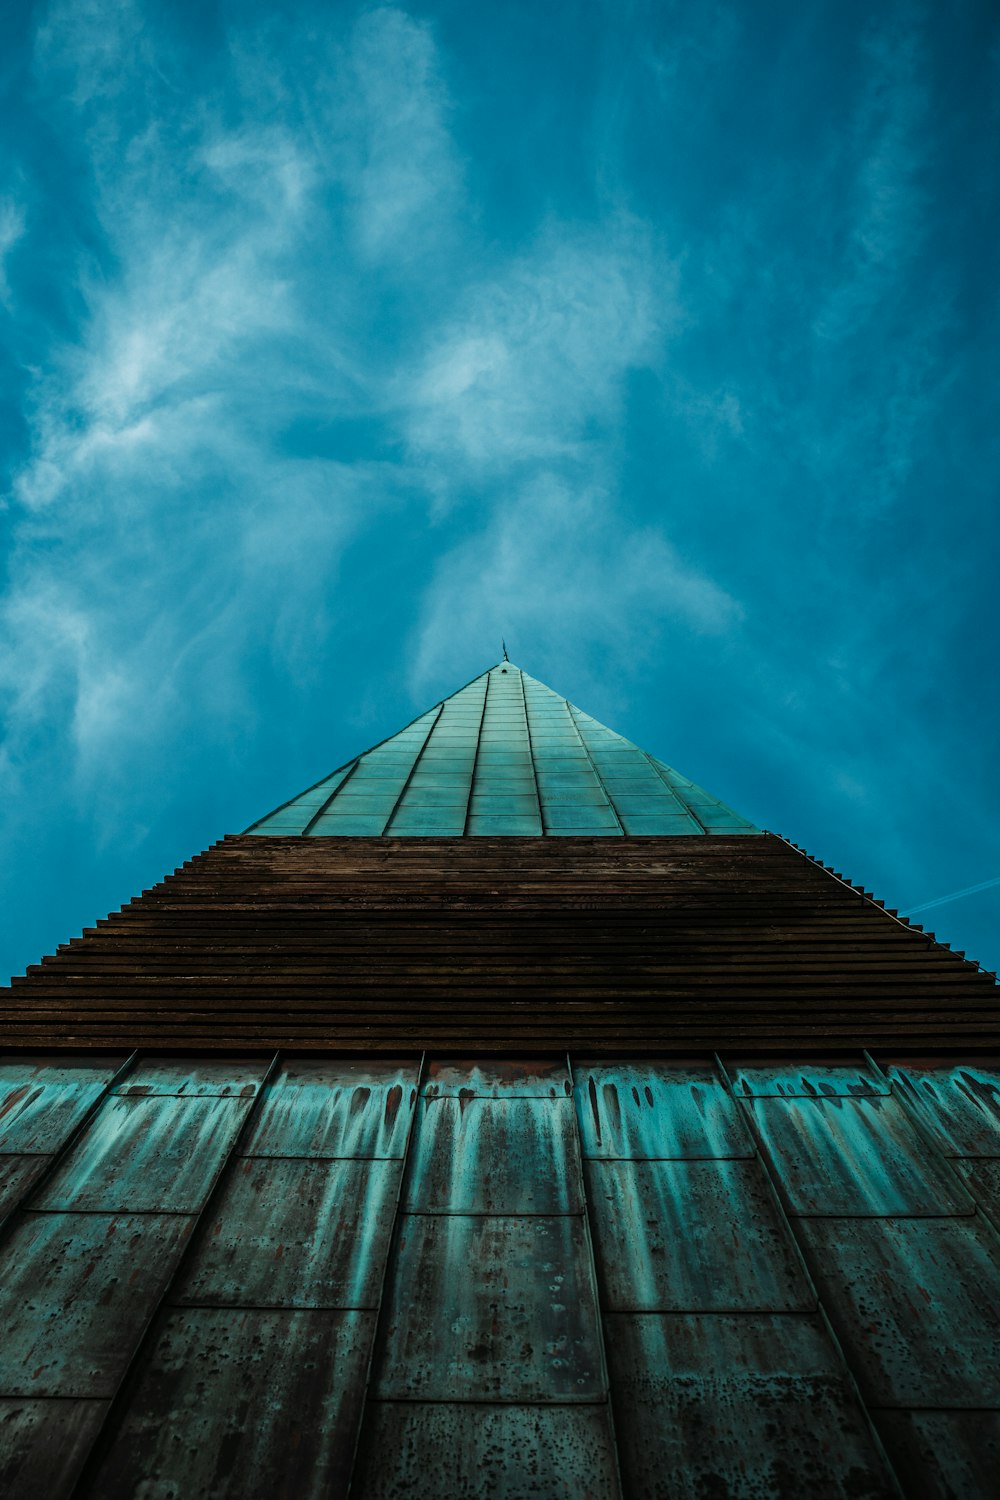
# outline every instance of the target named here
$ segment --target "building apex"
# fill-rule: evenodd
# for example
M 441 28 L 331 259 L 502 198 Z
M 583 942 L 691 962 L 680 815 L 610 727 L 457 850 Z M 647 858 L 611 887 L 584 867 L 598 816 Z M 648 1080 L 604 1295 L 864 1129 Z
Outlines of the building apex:
M 504 642 L 502 660 L 385 740 L 367 750 L 252 825 L 246 832 L 257 835 L 364 836 L 643 836 L 758 833 L 754 825 L 664 763 L 587 714 L 511 662 Z

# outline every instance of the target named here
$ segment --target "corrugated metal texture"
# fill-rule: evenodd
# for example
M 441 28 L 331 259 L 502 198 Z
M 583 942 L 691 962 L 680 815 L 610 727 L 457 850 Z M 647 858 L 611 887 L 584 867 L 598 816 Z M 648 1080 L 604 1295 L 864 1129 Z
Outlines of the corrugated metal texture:
M 633 1497 L 676 1497 L 737 1496 L 744 1500 L 794 1500 L 806 1493 L 830 1497 L 889 1497 L 897 1491 L 826 1331 L 817 1317 L 777 1315 L 613 1314 L 606 1318 L 607 1341 L 626 1494 Z
M 86 1493 L 99 1497 L 140 1494 L 152 1473 L 162 1494 L 240 1497 L 253 1493 L 294 1497 L 345 1493 L 353 1459 L 388 1248 L 418 1084 L 419 1057 L 394 1060 L 290 1059 L 271 1073 L 254 1114 L 202 1221 L 191 1252 L 150 1337 Z
M 499 836 L 512 837 L 647 834 L 756 833 L 755 826 L 683 777 L 581 711 L 506 660 L 440 703 L 415 722 L 250 826 L 252 835 L 417 836 L 422 837 Z
M 238 839 L 226 841 L 0 993 L 0 1022 L 11 1045 L 102 1048 L 137 1045 L 396 1053 L 425 1047 L 475 1055 L 524 1049 L 698 1053 L 821 1053 L 844 1046 L 919 1051 L 934 1045 L 967 1050 L 1000 1037 L 997 988 L 992 979 L 894 918 L 775 838 L 697 839 Z
M 629 1495 L 791 1495 L 809 1487 L 823 1494 L 892 1494 L 890 1477 L 839 1352 L 818 1316 L 816 1294 L 741 1112 L 722 1075 L 708 1064 L 629 1063 L 575 1068 L 576 1092 L 586 1163 L 587 1199 L 595 1246 L 622 1466 Z
M 590 1493 L 617 1494 L 616 1468 L 591 1249 L 582 1198 L 581 1163 L 567 1068 L 524 1058 L 487 1064 L 431 1060 L 422 1092 L 400 1218 L 381 1317 L 357 1488 L 352 1492 L 370 1496 L 404 1493 L 424 1465 L 433 1466 L 436 1485 L 454 1471 L 458 1493 L 563 1496 L 585 1457 L 591 1468 Z M 584 1446 L 569 1457 L 569 1446 L 577 1440 Z

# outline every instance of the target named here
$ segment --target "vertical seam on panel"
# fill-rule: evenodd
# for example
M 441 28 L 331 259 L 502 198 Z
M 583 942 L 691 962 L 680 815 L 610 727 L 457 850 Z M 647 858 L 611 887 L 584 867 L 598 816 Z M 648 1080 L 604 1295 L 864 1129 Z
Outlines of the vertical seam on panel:
M 314 783 L 298 792 L 276 807 L 252 823 L 244 830 L 242 835 L 234 835 L 239 838 L 250 834 L 262 824 L 294 804 L 310 792 L 321 786 L 342 771 L 346 772 L 325 803 L 324 808 L 353 770 L 357 759 L 347 762 L 324 775 Z M 225 838 L 234 837 L 226 834 Z
M 612 811 L 619 828 L 621 835 L 627 837 L 619 812 L 606 785 L 588 744 L 583 735 L 576 717 L 573 705 L 567 700 L 563 700 L 568 711 L 569 717 L 596 779 L 607 802 Z
M 429 727 L 424 740 L 412 763 L 411 768 L 397 797 L 394 802 L 391 812 L 383 824 L 381 837 L 388 836 L 391 824 L 403 800 L 426 750 L 435 729 L 443 712 L 444 702 L 439 705 L 433 721 Z
M 360 762 L 361 757 L 358 757 L 350 766 L 347 772 L 318 810 L 304 825 L 300 836 L 308 836 L 318 819 L 323 816 L 341 790 L 348 784 L 355 772 Z M 294 802 L 297 799 L 290 799 Z
M 534 790 L 541 834 L 545 836 L 546 826 L 538 784 L 537 771 L 531 732 L 530 722 L 522 672 L 518 667 L 517 671 L 528 744 Z
M 334 795 L 353 772 L 358 762 L 374 751 L 381 748 L 417 723 L 421 718 L 425 717 L 425 713 L 421 713 L 398 730 L 369 747 L 352 761 L 345 762 L 319 778 L 316 782 L 297 793 L 249 825 L 244 831 L 244 835 L 249 834 L 262 823 L 279 812 L 290 806 L 302 796 L 314 789 L 346 767 L 350 766 L 350 772 L 338 786 L 335 790 Z M 486 673 L 482 673 L 456 690 L 438 705 L 433 705 L 426 713 L 432 712 L 434 707 L 441 708 L 449 701 L 481 678 Z M 330 798 L 325 806 L 329 805 Z
M 76 1480 L 69 1492 L 71 1496 L 83 1496 L 96 1476 L 102 1461 L 111 1450 L 127 1410 L 137 1377 L 147 1355 L 153 1348 L 165 1315 L 171 1304 L 171 1294 L 188 1264 L 199 1241 L 201 1228 L 217 1200 L 232 1163 L 236 1160 L 239 1146 L 260 1109 L 268 1086 L 279 1064 L 280 1052 L 275 1051 L 261 1079 L 256 1096 L 236 1133 L 200 1210 L 194 1216 L 190 1234 L 154 1308 L 150 1312 L 107 1405 L 106 1413 L 79 1469 Z
M 708 828 L 698 816 L 695 810 L 686 800 L 682 800 L 680 795 L 663 774 L 655 762 L 654 758 L 646 750 L 641 750 L 641 753 L 655 774 L 678 803 L 682 806 L 684 811 L 698 826 L 704 835 L 708 833 Z M 724 806 L 719 802 L 717 805 Z
M 378 1299 L 369 1348 L 360 1413 L 356 1429 L 346 1492 L 348 1499 L 352 1493 L 357 1470 L 357 1461 L 369 1411 L 375 1400 L 371 1394 L 375 1360 L 383 1318 L 383 1307 L 391 1270 L 395 1271 L 401 1211 L 408 1179 L 412 1144 L 420 1111 L 421 1091 L 428 1056 L 425 1049 L 421 1054 L 416 1078 L 414 1105 L 405 1144 L 395 1204 L 379 1286 Z
M 862 1413 L 876 1452 L 882 1456 L 887 1474 L 895 1483 L 897 1495 L 903 1500 L 904 1494 L 902 1485 L 871 1416 L 871 1409 L 863 1397 L 860 1384 L 837 1331 L 837 1327 L 826 1306 L 807 1254 L 794 1227 L 794 1222 L 787 1211 L 768 1158 L 762 1149 L 757 1129 L 750 1111 L 742 1107 L 745 1102 L 737 1095 L 728 1072 L 719 1054 L 715 1053 L 713 1057 L 715 1067 L 722 1080 L 727 1093 L 740 1111 L 746 1128 L 754 1145 L 756 1158 L 760 1163 L 777 1207 L 781 1222 L 797 1252 L 815 1296 L 818 1315 L 825 1328 Z
M 570 1079 L 579 1172 L 584 1207 L 583 1218 L 586 1240 L 589 1251 L 589 1266 L 595 1301 L 597 1332 L 605 1382 L 605 1399 L 615 1472 L 617 1478 L 619 1495 L 624 1497 L 626 1493 L 623 1477 L 615 1414 L 615 1404 L 610 1365 L 607 1355 L 603 1307 L 592 1223 L 582 1138 L 580 1128 L 575 1076 L 571 1055 L 567 1052 L 567 1069 Z
M 471 803 L 475 788 L 480 748 L 492 676 L 492 671 L 487 674 L 487 678 L 476 741 L 473 763 L 470 775 L 469 788 L 462 831 L 463 837 L 468 835 L 468 831 L 471 814 Z
M 134 1049 L 112 1074 L 97 1096 L 68 1134 L 56 1151 L 52 1153 L 27 1153 L 49 1156 L 48 1164 L 38 1178 L 31 1182 L 15 1203 L 0 1219 L 0 1244 L 6 1238 L 30 1198 L 40 1191 L 51 1178 L 89 1125 L 99 1109 L 110 1095 L 113 1088 L 133 1069 L 141 1053 Z
M 954 1164 L 956 1160 L 969 1161 L 996 1159 L 988 1157 L 968 1156 L 950 1157 L 921 1120 L 919 1114 L 905 1094 L 885 1072 L 866 1049 L 864 1055 L 889 1086 L 889 1096 L 898 1102 L 908 1123 L 939 1166 L 944 1165 L 948 1177 L 958 1184 L 974 1204 L 974 1213 L 970 1215 L 940 1215 L 949 1218 L 980 1218 L 985 1222 L 996 1245 L 1000 1248 L 1000 1216 L 981 1203 L 979 1194 L 957 1170 Z

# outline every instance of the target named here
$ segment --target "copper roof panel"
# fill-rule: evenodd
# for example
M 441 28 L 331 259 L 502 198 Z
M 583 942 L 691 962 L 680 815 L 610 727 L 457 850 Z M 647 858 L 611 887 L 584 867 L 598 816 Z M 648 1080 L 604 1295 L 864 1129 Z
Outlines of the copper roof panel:
M 754 1145 L 737 1106 L 714 1071 L 708 1067 L 683 1067 L 660 1063 L 624 1062 L 617 1064 L 584 1065 L 575 1067 L 575 1094 L 584 1157 L 596 1158 L 658 1159 L 743 1158 L 755 1155 Z
M 215 1201 L 193 1258 L 172 1300 L 185 1304 L 301 1308 L 377 1308 L 402 1166 L 397 1160 L 321 1160 L 242 1157 L 232 1166 Z
M 869 1216 L 966 1214 L 975 1207 L 954 1173 L 931 1152 L 913 1127 L 897 1099 L 874 1095 L 814 1098 L 758 1098 L 745 1103 L 792 1214 L 861 1215 Z
M 747 1160 L 589 1161 L 586 1165 L 587 1197 L 595 1243 L 602 1308 L 608 1311 L 756 1311 L 789 1312 L 814 1310 L 817 1301 L 760 1162 Z
M 606 1319 L 607 1348 L 616 1404 L 617 1433 L 626 1491 L 633 1494 L 700 1500 L 707 1495 L 788 1498 L 808 1493 L 844 1500 L 895 1494 L 895 1486 L 836 1351 L 819 1319 L 794 1315 L 658 1314 L 611 1314 Z
M 325 1500 L 347 1492 L 363 1396 L 373 1314 L 360 1312 L 188 1308 L 171 1311 L 143 1369 L 114 1446 L 96 1476 L 92 1496 L 141 1495 L 149 1476 L 155 1475 L 160 1493 L 181 1496 L 294 1496 L 296 1500 Z
M 801 1233 L 824 1301 L 846 1347 L 866 1398 L 875 1406 L 956 1407 L 971 1405 L 1000 1407 L 1000 1263 L 995 1232 L 978 1216 L 969 1218 L 811 1219 L 801 1221 Z

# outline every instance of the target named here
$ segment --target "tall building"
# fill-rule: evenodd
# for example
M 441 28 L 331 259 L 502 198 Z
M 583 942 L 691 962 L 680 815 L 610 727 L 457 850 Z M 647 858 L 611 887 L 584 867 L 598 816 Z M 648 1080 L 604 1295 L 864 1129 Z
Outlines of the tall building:
M 506 661 L 238 835 L 226 837 L 4 991 L 0 1103 L 0 1490 L 21 1497 L 506 1497 L 993 1496 L 1000 1443 L 1000 1027 L 995 980 L 784 840 L 752 823 Z

